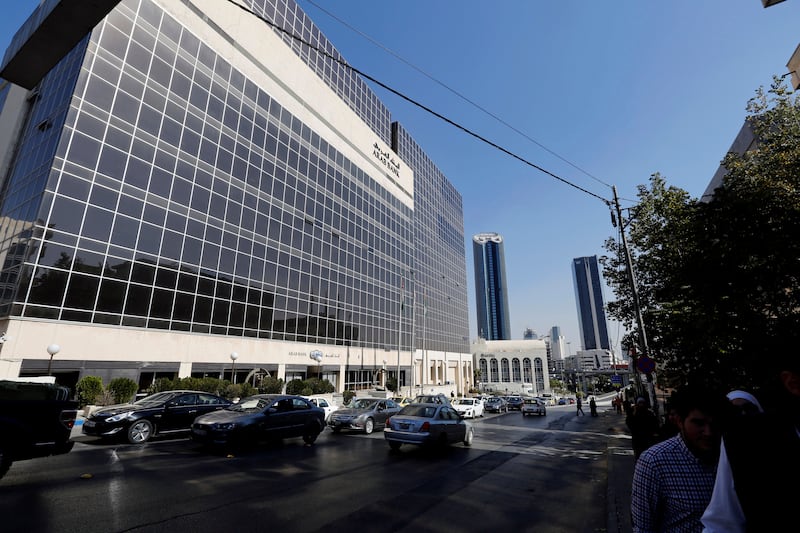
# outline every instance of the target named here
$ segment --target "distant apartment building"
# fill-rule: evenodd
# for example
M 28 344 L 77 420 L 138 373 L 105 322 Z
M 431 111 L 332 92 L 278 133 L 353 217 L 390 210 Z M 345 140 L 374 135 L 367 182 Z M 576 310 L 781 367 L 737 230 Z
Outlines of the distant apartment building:
M 367 388 L 389 373 L 403 386 L 472 381 L 462 201 L 459 192 L 297 4 L 292 0 L 131 0 L 95 2 L 43 0 L 14 37 L 4 57 L 0 85 L 0 277 L 0 378 L 42 375 L 50 365 L 47 345 L 59 344 L 51 369 L 60 382 L 74 385 L 82 376 L 129 377 L 145 387 L 157 377 L 232 377 L 234 360 L 239 383 L 267 373 L 287 381 L 319 374 L 339 390 Z
M 573 258 L 572 269 L 582 347 L 582 350 L 611 349 L 608 332 L 597 256 Z
M 508 294 L 504 255 L 503 240 L 502 236 L 496 233 L 481 233 L 473 236 L 473 252 L 476 300 L 477 328 L 478 337 L 487 340 L 511 340 Z

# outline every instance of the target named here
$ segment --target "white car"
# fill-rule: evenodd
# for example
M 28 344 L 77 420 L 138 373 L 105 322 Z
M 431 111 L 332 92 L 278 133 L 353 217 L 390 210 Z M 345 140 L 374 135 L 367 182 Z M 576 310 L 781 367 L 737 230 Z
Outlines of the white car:
M 340 407 L 324 398 L 320 397 L 304 397 L 315 405 L 323 409 L 325 413 L 325 421 L 327 422 L 329 418 L 331 413 L 337 410 Z
M 461 398 L 453 402 L 452 407 L 465 418 L 470 418 L 483 417 L 484 413 L 484 409 L 483 400 L 476 398 Z

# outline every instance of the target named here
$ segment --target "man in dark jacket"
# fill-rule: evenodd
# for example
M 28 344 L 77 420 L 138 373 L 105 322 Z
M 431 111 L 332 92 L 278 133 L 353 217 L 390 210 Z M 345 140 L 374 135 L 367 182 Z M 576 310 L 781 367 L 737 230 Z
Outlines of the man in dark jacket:
M 800 357 L 797 353 L 798 347 L 797 330 L 800 326 L 794 326 L 794 331 L 783 338 L 793 340 L 774 352 L 773 363 L 777 363 L 774 400 L 769 403 L 769 394 L 765 395 L 765 412 L 738 418 L 724 434 L 724 444 L 718 468 L 719 472 L 728 471 L 734 483 L 716 483 L 710 505 L 701 519 L 707 533 L 728 533 L 774 531 L 796 531 L 798 527 L 796 508 L 798 501 L 797 485 L 800 480 Z M 780 489 L 771 489 L 781 478 L 784 484 Z

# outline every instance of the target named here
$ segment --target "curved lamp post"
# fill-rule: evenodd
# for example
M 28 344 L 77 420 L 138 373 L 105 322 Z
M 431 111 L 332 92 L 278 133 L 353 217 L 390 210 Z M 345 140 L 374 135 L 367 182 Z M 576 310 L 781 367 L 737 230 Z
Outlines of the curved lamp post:
M 52 362 L 54 355 L 60 351 L 60 346 L 57 344 L 52 344 L 47 347 L 47 352 L 49 353 L 50 357 L 48 365 L 48 376 L 52 376 L 51 370 Z
M 233 352 L 230 354 L 230 358 L 232 361 L 232 384 L 236 384 L 235 363 L 239 356 L 237 352 Z

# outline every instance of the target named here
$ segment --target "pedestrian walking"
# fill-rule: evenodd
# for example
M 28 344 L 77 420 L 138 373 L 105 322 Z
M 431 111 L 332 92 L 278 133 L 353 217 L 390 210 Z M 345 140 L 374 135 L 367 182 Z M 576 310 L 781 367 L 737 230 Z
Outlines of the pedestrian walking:
M 673 395 L 673 400 L 678 416 L 679 434 L 662 442 L 654 445 L 642 453 L 635 465 L 631 497 L 631 513 L 633 533 L 656 532 L 703 532 L 701 518 L 711 499 L 714 486 L 721 436 L 721 423 L 729 408 L 725 396 L 707 388 L 682 388 Z
M 658 441 L 659 424 L 657 418 L 654 413 L 650 410 L 644 397 L 637 398 L 635 406 L 626 418 L 626 424 L 631 434 L 631 441 L 635 459 L 638 459 L 642 452 Z
M 596 417 L 598 416 L 597 407 L 596 401 L 594 396 L 592 396 L 589 401 L 590 413 L 592 417 Z
M 714 487 L 712 499 L 702 518 L 703 525 L 708 533 L 739 533 L 754 531 L 797 531 L 797 481 L 800 477 L 800 358 L 797 351 L 800 328 L 795 317 L 794 323 L 783 324 L 785 329 L 775 335 L 774 359 L 766 363 L 772 366 L 772 378 L 762 391 L 764 410 L 759 412 L 760 403 L 749 399 L 743 394 L 736 392 L 728 396 L 733 404 L 738 399 L 748 400 L 755 408 L 738 405 L 740 416 L 734 416 L 725 432 L 718 468 L 718 480 Z M 779 479 L 784 483 L 780 489 L 770 490 Z
M 582 409 L 582 401 L 580 396 L 576 396 L 576 408 L 577 406 L 576 416 L 581 416 L 581 415 L 585 416 L 585 414 Z

